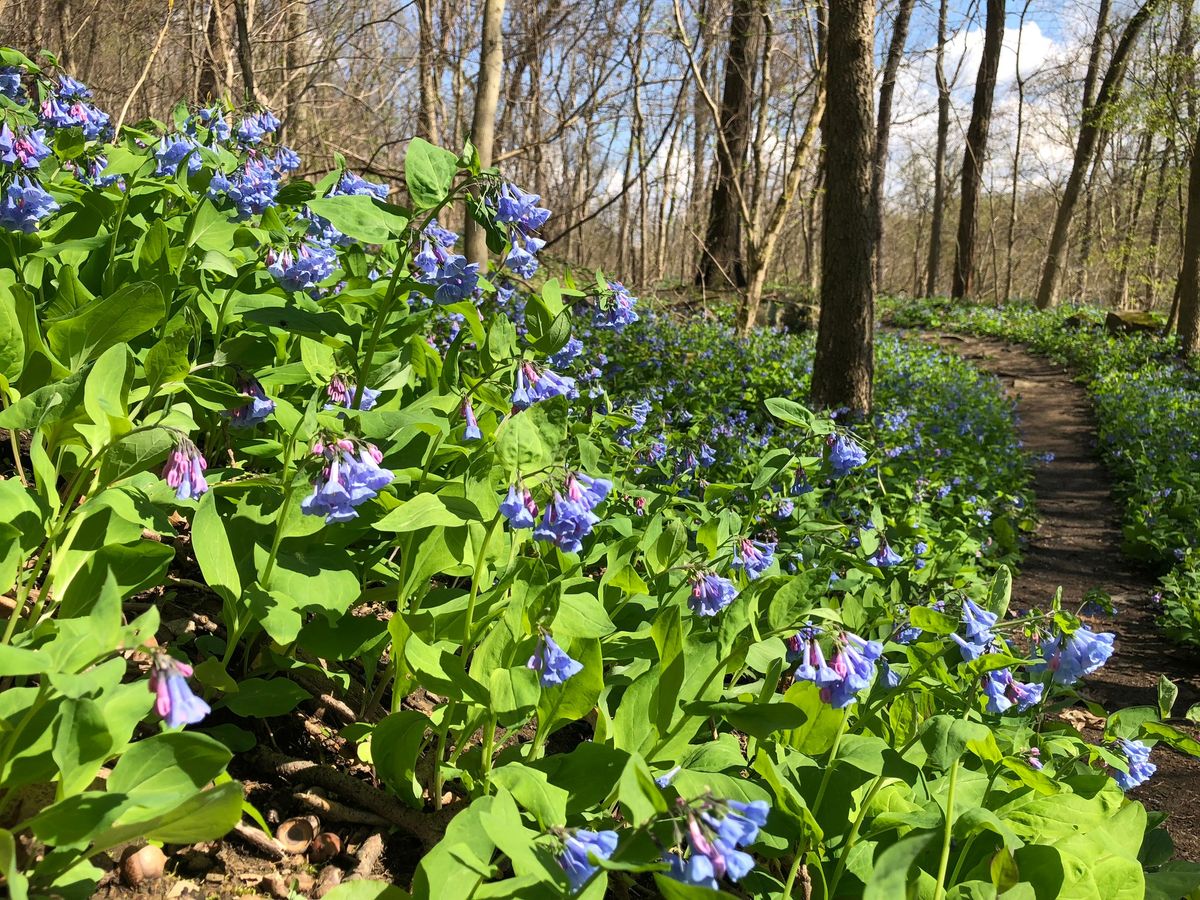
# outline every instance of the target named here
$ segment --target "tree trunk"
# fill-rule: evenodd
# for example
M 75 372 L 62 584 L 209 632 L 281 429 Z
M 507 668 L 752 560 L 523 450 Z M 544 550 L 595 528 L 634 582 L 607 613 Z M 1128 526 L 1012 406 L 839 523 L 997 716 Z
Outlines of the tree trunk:
M 1015 50 L 1015 82 L 1017 90 L 1017 113 L 1012 165 L 1010 197 L 1006 241 L 1006 257 L 1004 283 L 999 299 L 1002 304 L 1011 299 L 1014 270 L 1015 233 L 1018 218 L 1019 175 L 1024 125 L 1025 91 L 1026 80 L 1021 71 L 1021 57 L 1023 30 L 1032 0 L 1025 0 L 1019 20 L 1017 42 Z
M 1129 200 L 1124 219 L 1125 224 L 1122 234 L 1120 263 L 1115 287 L 1113 291 L 1112 304 L 1119 308 L 1125 308 L 1129 299 L 1129 271 L 1140 222 L 1149 175 L 1153 133 L 1147 129 L 1140 143 L 1134 162 L 1134 169 L 1137 173 L 1136 187 Z
M 896 77 L 903 55 L 915 0 L 900 0 L 880 86 L 873 165 L 872 202 L 875 212 L 876 229 L 875 240 L 875 281 L 877 286 L 883 286 L 884 264 L 884 229 L 883 200 L 892 116 L 892 107 Z
M 254 104 L 258 102 L 255 84 L 255 79 L 253 61 L 253 51 L 250 35 L 250 11 L 247 5 L 253 0 L 234 0 L 235 19 L 238 37 L 238 58 L 242 74 L 245 97 L 250 104 Z
M 285 51 L 286 71 L 282 74 L 286 81 L 283 121 L 279 136 L 281 142 L 299 143 L 296 136 L 301 132 L 300 125 L 305 113 L 304 96 L 309 77 L 308 68 L 309 29 L 308 0 L 291 0 L 285 12 L 285 24 L 287 36 Z
M 1200 129 L 1193 144 L 1189 170 L 1187 212 L 1181 265 L 1176 290 L 1176 302 L 1178 310 L 1178 327 L 1181 355 L 1188 359 L 1200 353 Z
M 757 0 L 733 0 L 724 85 L 717 128 L 717 164 L 700 264 L 696 277 L 697 285 L 745 287 L 746 279 L 742 255 L 742 226 L 739 196 L 742 188 L 753 100 L 754 36 Z
M 875 228 L 871 194 L 874 128 L 873 99 L 874 0 L 837 0 L 829 5 L 826 59 L 826 110 L 823 120 L 826 178 L 821 257 L 821 308 L 812 381 L 812 401 L 817 407 L 845 408 L 864 413 L 870 411 L 873 379 L 873 256 Z
M 417 0 L 418 30 L 418 60 L 419 90 L 418 135 L 434 144 L 440 143 L 437 119 L 438 87 L 436 76 L 435 58 L 437 53 L 434 41 L 434 0 Z
M 496 116 L 498 107 L 503 60 L 502 28 L 505 0 L 484 0 L 480 60 L 471 130 L 471 139 L 478 153 L 481 166 L 486 169 L 492 165 Z M 468 260 L 485 267 L 488 255 L 485 230 L 468 216 L 466 222 L 464 243 Z
M 195 99 L 198 104 L 206 103 L 217 97 L 216 49 L 219 45 L 217 6 L 221 0 L 212 0 L 204 17 L 204 24 L 201 34 L 201 46 L 199 70 L 197 75 Z
M 986 154 L 995 86 L 1004 32 L 1005 18 L 1005 0 L 987 0 L 987 7 L 983 50 L 975 86 L 971 118 L 967 133 L 961 183 L 960 210 L 951 296 L 958 299 L 969 296 L 973 290 L 977 228 L 977 208 Z
M 1127 23 L 1107 68 L 1095 103 L 1083 116 L 1072 166 L 1055 219 L 1039 284 L 1037 299 L 1037 308 L 1046 309 L 1054 303 L 1059 277 L 1065 257 L 1071 218 L 1080 193 L 1085 174 L 1090 165 L 1106 114 L 1118 97 L 1128 58 L 1141 31 L 1149 20 L 1160 0 L 1146 0 Z
M 931 217 L 929 251 L 925 294 L 932 297 L 936 294 L 940 271 L 942 236 L 945 211 L 945 171 L 949 130 L 951 95 L 945 71 L 945 54 L 948 0 L 940 0 L 935 63 L 935 76 L 938 89 L 938 120 L 934 170 L 934 187 Z

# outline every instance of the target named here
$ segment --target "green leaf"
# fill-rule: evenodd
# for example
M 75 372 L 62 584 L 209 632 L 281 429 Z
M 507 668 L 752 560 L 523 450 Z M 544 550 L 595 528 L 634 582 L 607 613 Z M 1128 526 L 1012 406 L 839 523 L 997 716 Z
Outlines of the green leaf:
M 910 835 L 896 842 L 879 855 L 863 895 L 864 900 L 894 900 L 908 895 L 908 886 L 912 883 L 909 874 L 918 857 L 932 844 L 936 834 L 927 831 Z
M 52 424 L 75 413 L 82 404 L 84 371 L 80 370 L 59 381 L 40 387 L 23 397 L 17 402 L 0 413 L 0 428 L 12 430 L 32 430 L 48 424 Z
M 25 358 L 25 343 L 23 331 L 17 312 L 15 297 L 6 283 L 0 279 L 0 375 L 10 382 L 15 382 L 23 370 Z
M 998 616 L 1002 620 L 1006 613 L 1011 599 L 1012 585 L 1012 575 L 1007 565 L 1001 565 L 997 570 L 991 582 L 988 593 L 987 609 Z
M 107 727 L 103 711 L 95 701 L 87 698 L 65 700 L 60 706 L 54 727 L 53 759 L 58 766 L 62 794 L 69 796 L 85 789 L 95 777 L 113 749 L 113 739 Z
M 309 200 L 307 206 L 312 212 L 327 220 L 337 229 L 350 237 L 371 244 L 383 244 L 403 232 L 408 223 L 406 218 L 381 206 L 373 196 L 363 195 L 340 195 Z
M 224 745 L 207 736 L 192 732 L 164 732 L 135 743 L 123 754 L 107 780 L 108 792 L 127 794 L 134 805 L 156 813 L 174 809 L 180 797 L 185 797 L 204 787 L 223 771 L 232 756 Z
M 387 716 L 371 732 L 371 757 L 381 780 L 398 796 L 413 805 L 420 800 L 422 788 L 416 777 L 416 767 L 429 721 L 423 714 L 413 711 L 398 711 Z
M 566 403 L 559 398 L 538 403 L 505 419 L 496 429 L 496 454 L 510 475 L 519 472 L 531 472 L 551 466 L 560 458 L 561 448 L 566 439 Z
M 429 209 L 441 203 L 450 192 L 459 165 L 455 154 L 434 145 L 419 137 L 415 137 L 410 141 L 405 157 L 405 178 L 411 200 L 416 209 Z
M 1157 698 L 1160 717 L 1164 719 L 1171 718 L 1172 710 L 1179 694 L 1179 688 L 1164 675 L 1160 675 L 1157 688 Z
M 409 900 L 410 895 L 398 887 L 388 882 L 364 880 L 357 880 L 340 884 L 324 895 L 324 900 Z
M 914 606 L 909 609 L 909 617 L 912 625 L 934 634 L 947 635 L 953 634 L 957 630 L 958 622 L 951 616 L 926 606 Z
M 397 507 L 374 524 L 377 530 L 401 533 L 415 531 L 436 526 L 454 527 L 483 520 L 475 505 L 466 499 L 429 493 L 421 493 Z
M 758 738 L 765 738 L 776 732 L 798 728 L 808 721 L 808 716 L 803 710 L 789 702 L 762 703 L 758 702 L 717 701 L 708 703 L 696 702 L 684 704 L 684 710 L 690 715 L 723 719 L 729 722 L 736 730 Z
M 510 792 L 520 805 L 533 815 L 542 829 L 564 822 L 567 816 L 568 791 L 549 782 L 546 773 L 517 762 L 511 762 L 497 768 L 493 774 L 493 781 Z
M 225 703 L 229 709 L 237 715 L 250 718 L 266 718 L 285 714 L 291 711 L 301 702 L 311 697 L 308 691 L 286 678 L 278 677 L 270 679 L 252 678 L 239 682 L 238 691 L 226 697 Z
M 148 331 L 160 322 L 166 313 L 165 300 L 159 287 L 155 283 L 143 281 L 127 285 L 108 297 L 88 305 L 75 315 L 57 321 L 47 330 L 47 340 L 52 351 L 60 361 L 74 369 L 113 346 L 132 339 Z
M 240 578 L 233 551 L 225 527 L 223 519 L 217 509 L 218 501 L 214 491 L 208 491 L 200 498 L 191 530 L 193 551 L 206 583 L 228 603 L 236 602 L 242 590 Z

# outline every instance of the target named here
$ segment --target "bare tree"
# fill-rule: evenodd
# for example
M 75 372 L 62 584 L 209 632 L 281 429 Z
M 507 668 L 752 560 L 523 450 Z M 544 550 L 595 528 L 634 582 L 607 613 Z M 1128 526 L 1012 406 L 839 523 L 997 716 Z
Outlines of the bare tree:
M 882 286 L 884 275 L 884 255 L 883 251 L 884 229 L 883 201 L 888 155 L 888 147 L 892 122 L 892 107 L 896 78 L 903 56 L 915 0 L 900 0 L 895 19 L 879 92 L 879 102 L 874 152 L 872 186 L 872 203 L 875 209 L 876 234 L 875 239 L 875 280 L 877 286 Z
M 1084 176 L 1091 163 L 1105 117 L 1118 98 L 1128 59 L 1140 33 L 1153 14 L 1160 0 L 1146 0 L 1127 23 L 1110 60 L 1095 103 L 1083 116 L 1071 170 L 1059 204 L 1047 250 L 1037 294 L 1037 307 L 1046 309 L 1053 304 L 1065 256 L 1072 215 L 1080 194 Z
M 975 85 L 971 119 L 967 132 L 961 183 L 960 211 L 951 294 L 956 298 L 968 297 L 973 290 L 977 225 L 977 207 L 987 149 L 995 85 L 1005 26 L 1005 0 L 987 0 L 985 35 L 980 65 Z
M 870 411 L 874 365 L 873 350 L 873 256 L 875 231 L 871 193 L 874 126 L 873 103 L 874 0 L 839 0 L 830 4 L 828 15 L 826 86 L 828 105 L 822 122 L 826 175 L 826 195 L 822 233 L 821 309 L 812 381 L 812 402 L 819 407 L 846 407 L 859 412 Z
M 1187 194 L 1188 198 L 1183 252 L 1176 290 L 1176 304 L 1178 311 L 1178 330 L 1180 341 L 1180 354 L 1189 358 L 1200 354 L 1200 130 L 1198 130 L 1192 148 Z
M 947 36 L 947 16 L 948 0 L 939 0 L 939 6 L 935 63 L 935 75 L 938 91 L 938 114 L 934 172 L 934 180 L 930 232 L 930 241 L 925 291 L 926 296 L 935 296 L 940 272 L 942 236 L 945 208 L 945 171 L 949 132 L 951 95 L 945 69 L 945 51 Z
M 484 0 L 480 60 L 471 130 L 471 139 L 477 150 L 481 166 L 488 169 L 492 164 L 497 109 L 499 101 L 503 59 L 502 29 L 505 0 Z M 465 230 L 466 257 L 473 262 L 485 264 L 488 256 L 485 231 L 468 217 Z
M 743 180 L 753 104 L 754 34 L 760 0 L 733 0 L 730 22 L 724 85 L 719 113 L 714 117 L 718 133 L 716 152 L 717 162 L 708 218 L 696 280 L 698 284 L 744 287 L 746 279 L 742 250 L 741 219 L 737 212 L 737 195 Z

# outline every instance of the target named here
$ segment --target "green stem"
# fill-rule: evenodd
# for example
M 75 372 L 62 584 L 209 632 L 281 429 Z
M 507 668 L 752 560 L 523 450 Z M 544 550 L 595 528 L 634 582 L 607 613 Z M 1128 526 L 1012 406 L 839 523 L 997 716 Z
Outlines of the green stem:
M 439 730 L 437 740 L 437 750 L 433 762 L 434 768 L 432 790 L 432 799 L 435 810 L 440 810 L 442 806 L 442 797 L 444 782 L 442 771 L 442 766 L 445 755 L 447 736 L 451 726 L 454 712 L 456 711 L 457 701 L 452 699 L 447 706 L 445 712 L 443 727 Z
M 560 688 L 554 701 L 551 706 L 548 717 L 539 717 L 538 724 L 527 760 L 531 762 L 540 759 L 545 741 L 549 735 L 549 730 L 552 725 L 554 717 L 562 703 L 564 691 Z
M 954 805 L 960 764 L 960 760 L 955 760 L 950 775 L 947 796 L 944 832 L 934 900 L 944 900 L 946 893 L 945 881 L 948 867 L 951 845 L 952 831 L 954 820 Z
M 812 807 L 812 814 L 815 819 L 819 812 L 834 768 L 837 755 L 843 737 L 846 732 L 849 717 L 847 713 L 843 718 L 837 730 L 828 760 L 826 764 L 814 803 Z
M 484 537 L 477 552 L 466 613 L 463 637 L 463 654 L 464 662 L 471 648 L 473 619 L 481 580 L 481 576 L 485 563 L 485 557 L 495 531 L 502 518 L 502 514 L 498 512 L 488 526 Z

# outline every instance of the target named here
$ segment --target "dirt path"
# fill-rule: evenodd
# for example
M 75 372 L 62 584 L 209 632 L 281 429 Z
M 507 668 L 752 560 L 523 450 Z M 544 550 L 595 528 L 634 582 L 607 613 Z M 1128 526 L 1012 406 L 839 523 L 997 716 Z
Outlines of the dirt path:
M 1110 482 L 1096 451 L 1096 431 L 1091 405 L 1084 389 L 1060 365 L 1002 341 L 936 333 L 924 337 L 996 374 L 1018 405 L 1020 431 L 1026 447 L 1036 454 L 1053 453 L 1053 461 L 1035 468 L 1035 490 L 1041 525 L 1025 551 L 1022 569 L 1014 584 L 1014 606 L 1046 605 L 1061 584 L 1066 605 L 1076 609 L 1089 588 L 1097 587 L 1110 594 L 1117 611 L 1116 620 L 1100 619 L 1091 623 L 1095 629 L 1116 632 L 1115 653 L 1108 664 L 1088 680 L 1083 693 L 1111 710 L 1138 705 L 1156 706 L 1160 674 L 1176 683 L 1180 693 L 1173 712 L 1179 716 L 1200 699 L 1200 664 L 1194 654 L 1167 642 L 1155 625 L 1154 577 L 1130 566 L 1120 555 L 1121 535 L 1118 506 L 1111 495 Z M 1181 858 L 1200 862 L 1200 762 L 1159 744 L 1151 758 L 1159 768 L 1153 780 L 1132 794 L 1152 809 L 1169 813 L 1168 827 Z

